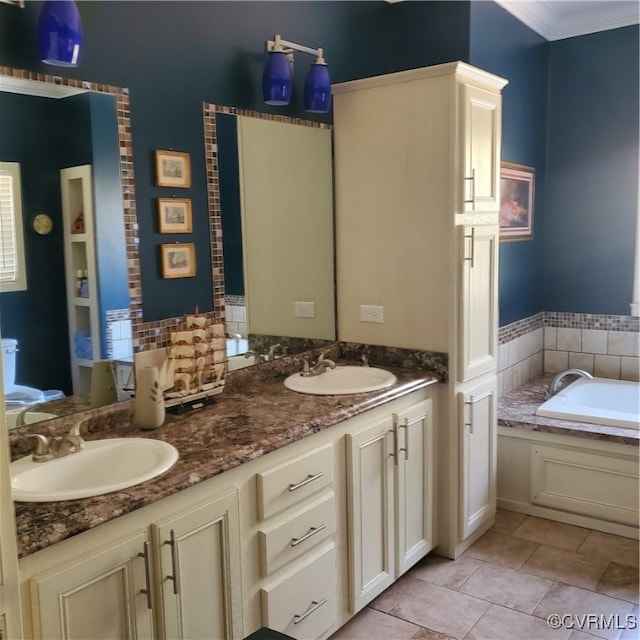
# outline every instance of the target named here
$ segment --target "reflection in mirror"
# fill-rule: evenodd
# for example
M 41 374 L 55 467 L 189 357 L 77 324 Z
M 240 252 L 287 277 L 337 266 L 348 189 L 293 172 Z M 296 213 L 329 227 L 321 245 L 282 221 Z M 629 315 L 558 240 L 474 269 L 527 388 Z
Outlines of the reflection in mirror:
M 205 105 L 205 127 L 213 128 L 216 146 L 207 145 L 207 158 L 213 186 L 219 184 L 219 194 L 211 194 L 213 202 L 220 201 L 223 241 L 225 300 L 230 370 L 335 341 L 332 172 L 331 127 L 324 124 L 210 105 Z
M 20 163 L 26 287 L 16 291 L 0 282 L 0 331 L 2 335 L 3 387 L 9 411 L 18 420 L 45 419 L 55 403 L 55 415 L 72 413 L 88 407 L 93 363 L 107 358 L 125 363 L 132 355 L 131 309 L 140 308 L 139 288 L 128 274 L 140 272 L 138 268 L 128 92 L 119 88 L 0 67 L 0 162 Z M 47 403 L 19 417 L 23 409 L 36 401 Z

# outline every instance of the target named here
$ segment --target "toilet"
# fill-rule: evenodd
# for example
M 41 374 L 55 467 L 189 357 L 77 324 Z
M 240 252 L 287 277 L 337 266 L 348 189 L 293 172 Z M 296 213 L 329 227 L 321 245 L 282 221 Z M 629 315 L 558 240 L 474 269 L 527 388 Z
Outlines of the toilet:
M 31 387 L 23 385 L 15 384 L 16 364 L 16 355 L 18 351 L 18 343 L 16 339 L 8 338 L 1 338 L 1 345 L 2 355 L 3 385 L 6 405 L 25 405 L 53 400 L 64 396 L 63 392 L 55 390 L 44 391 Z

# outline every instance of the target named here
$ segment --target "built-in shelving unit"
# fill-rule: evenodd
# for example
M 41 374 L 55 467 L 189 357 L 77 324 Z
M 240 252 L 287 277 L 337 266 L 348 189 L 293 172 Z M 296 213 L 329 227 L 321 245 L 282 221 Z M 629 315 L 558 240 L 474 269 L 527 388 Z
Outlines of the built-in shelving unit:
M 100 335 L 94 227 L 92 176 L 91 164 L 61 169 L 61 186 L 64 234 L 65 271 L 67 298 L 70 350 L 73 390 L 74 394 L 90 393 L 91 375 L 94 361 L 100 359 Z M 87 282 L 82 293 L 78 289 L 78 273 L 85 277 Z

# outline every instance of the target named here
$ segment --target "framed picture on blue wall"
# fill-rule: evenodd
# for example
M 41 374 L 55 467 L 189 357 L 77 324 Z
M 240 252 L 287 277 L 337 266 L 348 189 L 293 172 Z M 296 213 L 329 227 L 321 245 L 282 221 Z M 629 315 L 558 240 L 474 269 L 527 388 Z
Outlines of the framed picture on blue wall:
M 188 153 L 158 150 L 155 152 L 156 170 L 156 186 L 169 187 L 187 188 L 191 186 L 191 179 L 190 156 Z
M 532 238 L 533 232 L 535 175 L 534 168 L 509 162 L 502 162 L 500 178 L 500 200 L 499 223 L 501 240 L 519 240 Z

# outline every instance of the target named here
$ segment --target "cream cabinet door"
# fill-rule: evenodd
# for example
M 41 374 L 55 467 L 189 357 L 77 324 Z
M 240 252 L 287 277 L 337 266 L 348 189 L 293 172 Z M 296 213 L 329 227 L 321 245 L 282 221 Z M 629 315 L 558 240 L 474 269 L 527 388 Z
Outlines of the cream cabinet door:
M 461 156 L 461 182 L 459 186 L 459 211 L 463 213 L 486 212 L 499 212 L 499 183 L 501 128 L 501 95 L 467 84 L 462 84 L 461 89 L 461 139 L 462 145 Z
M 493 371 L 497 368 L 497 312 L 498 227 L 494 225 L 458 227 L 458 248 L 460 271 L 458 317 L 459 352 L 458 377 L 460 381 L 469 380 L 479 375 Z
M 159 637 L 164 638 L 219 640 L 243 637 L 240 550 L 239 509 L 237 492 L 233 491 L 211 501 L 152 525 L 151 529 L 156 553 L 156 576 L 159 583 Z
M 396 573 L 395 563 L 394 522 L 394 476 L 394 425 L 391 415 L 383 420 L 355 433 L 346 435 L 348 470 L 348 509 L 350 584 L 350 608 L 352 613 L 357 612 L 394 582 Z
M 497 396 L 495 379 L 459 394 L 460 436 L 460 539 L 464 540 L 481 526 L 493 518 L 496 510 L 496 457 L 497 439 L 496 408 Z
M 132 639 L 152 637 L 152 612 L 149 605 L 143 548 L 145 548 L 146 534 L 141 532 L 136 535 L 116 542 L 76 562 L 33 577 L 30 581 L 32 612 L 35 637 L 50 640 L 64 639 L 75 640 L 103 640 L 107 638 Z
M 435 546 L 433 515 L 435 507 L 435 462 L 432 400 L 427 400 L 393 416 L 398 434 L 398 455 L 396 459 L 396 528 L 397 577 L 404 573 Z

